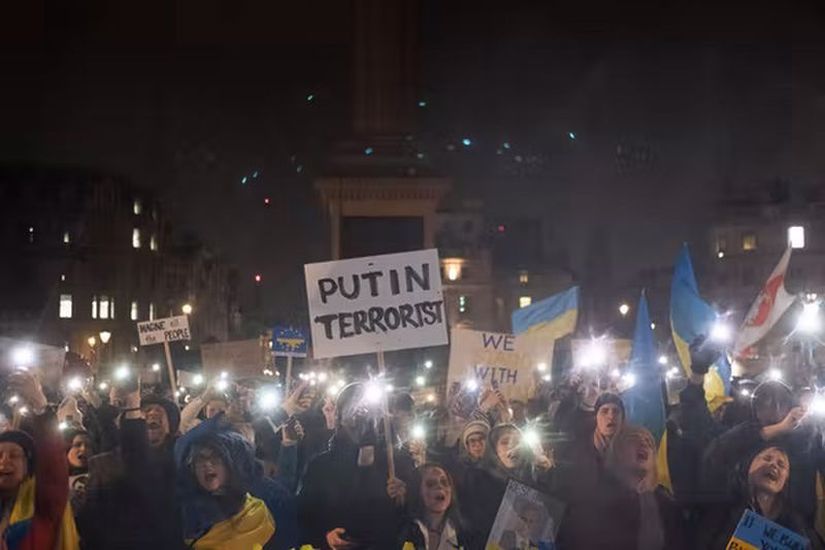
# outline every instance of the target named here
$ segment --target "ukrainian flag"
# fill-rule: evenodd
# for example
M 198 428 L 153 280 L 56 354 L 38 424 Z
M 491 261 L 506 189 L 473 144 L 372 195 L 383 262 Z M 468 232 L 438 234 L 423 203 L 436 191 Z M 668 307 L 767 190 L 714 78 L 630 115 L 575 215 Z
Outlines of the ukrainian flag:
M 579 287 L 573 287 L 567 290 L 544 299 L 531 305 L 517 310 L 512 313 L 512 329 L 515 334 L 529 333 L 538 334 L 549 339 L 557 339 L 572 333 L 575 329 L 578 315 Z
M 689 345 L 698 335 L 709 335 L 717 316 L 712 307 L 701 298 L 692 265 L 687 244 L 684 244 L 676 263 L 671 288 L 671 307 L 670 314 L 673 340 L 681 363 L 688 375 L 691 375 Z M 723 356 L 710 370 L 705 378 L 704 386 L 706 398 L 712 410 L 716 408 L 724 402 L 729 392 L 730 386 L 731 370 L 727 357 Z
M 658 444 L 665 430 L 665 410 L 662 386 L 662 371 L 657 361 L 656 347 L 648 309 L 646 295 L 642 293 L 638 307 L 632 352 L 628 371 L 633 374 L 636 380 L 635 384 L 623 392 L 622 397 L 628 421 L 633 424 L 645 427 L 650 431 Z

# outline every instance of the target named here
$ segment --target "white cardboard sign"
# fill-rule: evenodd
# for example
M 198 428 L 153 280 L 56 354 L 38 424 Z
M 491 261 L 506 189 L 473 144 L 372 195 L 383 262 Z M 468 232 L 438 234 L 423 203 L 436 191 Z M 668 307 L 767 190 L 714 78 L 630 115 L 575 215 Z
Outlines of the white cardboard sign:
M 143 346 L 175 341 L 186 340 L 190 340 L 191 337 L 187 315 L 178 316 L 136 323 L 139 335 L 140 345 Z
M 451 388 L 456 383 L 463 384 L 470 380 L 476 381 L 479 386 L 497 386 L 508 399 L 527 400 L 533 392 L 535 382 L 534 377 L 539 364 L 543 363 L 548 374 L 552 364 L 554 341 L 527 333 L 518 335 L 478 331 L 454 327 L 451 332 L 451 344 L 448 373 L 447 387 Z
M 440 275 L 440 263 L 435 249 L 310 264 L 305 265 L 305 272 L 314 358 L 322 358 L 352 355 L 448 344 L 448 338 Z

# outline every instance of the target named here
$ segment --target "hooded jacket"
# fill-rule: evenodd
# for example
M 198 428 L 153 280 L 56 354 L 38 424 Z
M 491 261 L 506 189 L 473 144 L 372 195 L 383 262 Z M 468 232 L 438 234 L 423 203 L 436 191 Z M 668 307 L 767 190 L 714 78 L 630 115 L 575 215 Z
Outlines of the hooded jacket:
M 177 441 L 175 448 L 175 460 L 178 471 L 177 483 L 178 497 L 181 506 L 183 535 L 185 540 L 194 542 L 194 548 L 212 547 L 216 544 L 223 548 L 230 548 L 230 541 L 241 542 L 248 547 L 258 543 L 262 548 L 268 543 L 275 531 L 275 523 L 264 502 L 249 494 L 260 475 L 259 465 L 255 460 L 252 445 L 239 434 L 221 425 L 221 414 L 191 430 Z M 228 486 L 220 496 L 210 494 L 200 488 L 195 477 L 193 462 L 193 456 L 196 450 L 203 447 L 209 448 L 219 456 L 228 470 Z

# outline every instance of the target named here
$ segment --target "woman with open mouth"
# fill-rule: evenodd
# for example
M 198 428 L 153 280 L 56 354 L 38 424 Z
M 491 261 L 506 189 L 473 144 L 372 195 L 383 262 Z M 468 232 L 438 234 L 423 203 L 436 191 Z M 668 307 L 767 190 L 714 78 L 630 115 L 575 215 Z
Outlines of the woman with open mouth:
M 421 550 L 453 550 L 474 548 L 465 529 L 456 498 L 456 488 L 452 477 L 444 467 L 434 463 L 425 463 L 416 472 L 410 499 L 410 519 L 401 532 L 399 548 Z
M 724 548 L 731 537 L 744 511 L 748 509 L 776 523 L 809 539 L 812 550 L 822 550 L 823 546 L 818 536 L 802 517 L 794 508 L 789 497 L 789 480 L 792 473 L 790 460 L 787 451 L 782 447 L 765 443 L 757 451 L 737 465 L 734 480 L 735 500 L 708 509 L 699 530 L 696 548 L 704 550 Z

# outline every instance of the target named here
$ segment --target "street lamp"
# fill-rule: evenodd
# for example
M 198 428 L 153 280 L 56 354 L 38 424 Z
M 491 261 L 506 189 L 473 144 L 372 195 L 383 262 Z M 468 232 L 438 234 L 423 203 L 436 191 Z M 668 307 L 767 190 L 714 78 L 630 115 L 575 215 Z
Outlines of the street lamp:
M 628 314 L 630 310 L 630 306 L 626 303 L 622 303 L 619 307 L 618 309 L 621 316 L 624 317 Z
M 111 331 L 104 330 L 99 333 L 100 342 L 104 345 L 108 344 L 112 335 Z
M 90 348 L 94 348 L 96 346 L 97 342 L 97 340 L 95 336 L 90 336 L 87 340 L 87 342 Z
M 191 315 L 193 310 L 193 306 L 189 303 L 184 303 L 181 309 L 184 315 Z

